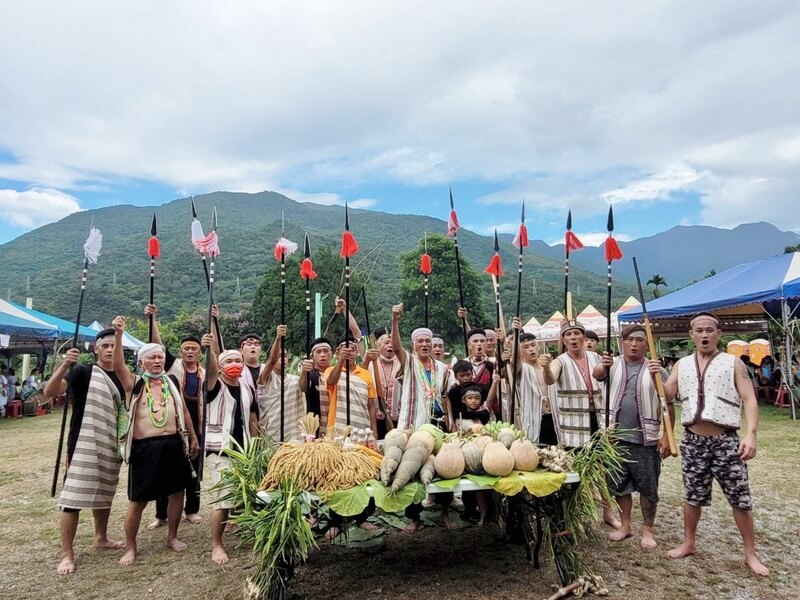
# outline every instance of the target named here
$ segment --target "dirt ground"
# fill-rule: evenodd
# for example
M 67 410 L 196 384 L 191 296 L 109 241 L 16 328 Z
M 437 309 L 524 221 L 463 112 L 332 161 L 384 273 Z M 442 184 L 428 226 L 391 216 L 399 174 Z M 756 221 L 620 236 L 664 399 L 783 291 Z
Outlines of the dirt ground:
M 179 537 L 190 545 L 185 553 L 176 553 L 164 547 L 165 529 L 140 532 L 141 559 L 128 569 L 117 564 L 121 551 L 93 550 L 90 514 L 83 515 L 77 538 L 77 574 L 61 578 L 54 572 L 60 556 L 58 514 L 49 492 L 61 413 L 0 423 L 0 598 L 152 599 L 181 598 L 240 599 L 245 578 L 252 568 L 247 548 L 237 548 L 235 534 L 227 538 L 233 561 L 221 569 L 210 561 L 208 510 L 200 510 L 205 520 L 201 525 L 182 524 Z M 665 462 L 661 480 L 661 499 L 657 524 L 658 549 L 642 552 L 636 538 L 617 544 L 604 540 L 581 548 L 593 572 L 604 577 L 612 598 L 671 599 L 735 599 L 798 598 L 800 586 L 800 455 L 800 424 L 793 424 L 785 411 L 763 409 L 759 437 L 759 454 L 750 466 L 759 552 L 772 571 L 767 579 L 753 577 L 743 564 L 740 540 L 730 510 L 716 487 L 713 506 L 705 512 L 699 531 L 699 555 L 678 562 L 666 558 L 665 550 L 680 542 L 682 528 L 680 466 L 677 458 Z M 294 598 L 420 598 L 435 594 L 437 598 L 467 599 L 503 596 L 514 598 L 544 598 L 551 594 L 556 577 L 550 562 L 543 551 L 543 569 L 535 570 L 526 562 L 523 548 L 506 544 L 498 527 L 491 525 L 484 528 L 471 527 L 450 531 L 430 525 L 411 537 L 389 527 L 380 548 L 368 552 L 322 543 L 306 565 L 299 568 L 291 589 Z M 114 539 L 122 539 L 126 472 L 124 466 L 109 531 Z M 154 509 L 148 509 L 143 523 L 149 522 Z M 635 512 L 636 531 L 641 517 Z

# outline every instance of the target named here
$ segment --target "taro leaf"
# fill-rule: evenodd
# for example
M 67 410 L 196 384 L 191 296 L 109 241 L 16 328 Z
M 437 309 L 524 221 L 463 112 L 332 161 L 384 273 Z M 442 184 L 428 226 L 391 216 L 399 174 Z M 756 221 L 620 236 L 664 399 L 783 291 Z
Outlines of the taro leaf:
M 409 483 L 397 492 L 393 494 L 381 483 L 375 480 L 371 480 L 366 483 L 372 487 L 372 493 L 376 506 L 388 513 L 400 512 L 412 504 L 421 502 L 425 497 L 425 487 L 420 482 L 414 481 Z
M 542 470 L 538 470 L 534 472 L 518 472 L 527 491 L 534 496 L 542 497 L 547 496 L 559 490 L 566 478 L 566 473 L 556 473 Z
M 488 487 L 493 487 L 495 483 L 500 479 L 496 476 L 487 475 L 467 474 L 464 476 L 469 480 L 478 485 Z
M 506 496 L 513 496 L 518 494 L 523 488 L 523 481 L 519 475 L 520 471 L 512 471 L 512 473 L 507 476 L 499 478 L 493 485 L 494 490 Z
M 432 481 L 433 485 L 443 489 L 450 490 L 454 489 L 460 482 L 462 478 L 458 477 L 453 479 L 443 479 Z
M 370 497 L 369 492 L 364 484 L 362 484 L 354 487 L 323 494 L 323 500 L 333 512 L 343 517 L 356 516 L 365 510 L 369 503 Z

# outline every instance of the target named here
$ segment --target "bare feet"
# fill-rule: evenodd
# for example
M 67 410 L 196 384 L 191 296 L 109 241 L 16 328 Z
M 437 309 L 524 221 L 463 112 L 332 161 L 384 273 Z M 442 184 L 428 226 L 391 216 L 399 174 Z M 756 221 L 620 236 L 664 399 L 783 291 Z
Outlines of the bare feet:
M 615 517 L 610 507 L 604 507 L 603 512 L 603 522 L 607 525 L 614 529 L 619 529 L 622 525 L 621 521 Z
M 98 549 L 122 549 L 126 544 L 122 541 L 116 541 L 106 538 L 102 540 L 95 540 L 94 547 Z
M 769 569 L 762 563 L 758 559 L 755 555 L 751 556 L 746 556 L 745 561 L 747 565 L 754 574 L 761 576 L 767 576 L 769 573 Z
M 212 561 L 218 565 L 222 565 L 229 562 L 229 557 L 225 550 L 222 546 L 213 546 L 211 555 Z
M 65 575 L 75 573 L 75 569 L 74 556 L 70 555 L 62 558 L 62 559 L 57 568 L 57 573 L 60 575 Z
M 325 541 L 331 541 L 335 539 L 341 532 L 339 528 L 337 527 L 331 527 L 326 533 L 324 537 Z
M 226 522 L 225 531 L 227 533 L 234 533 L 238 532 L 240 526 L 230 521 Z
M 453 529 L 457 528 L 457 524 L 451 519 L 449 515 L 445 513 L 446 514 L 442 514 L 441 519 L 443 524 L 446 529 Z
M 198 524 L 202 523 L 203 519 L 197 514 L 196 513 L 194 514 L 188 514 L 185 516 L 185 520 L 191 524 Z
M 365 521 L 359 525 L 360 528 L 367 531 L 376 531 L 380 529 L 379 527 L 374 524 L 369 522 L 370 521 Z
M 181 552 L 187 549 L 187 544 L 180 541 L 176 538 L 172 539 L 167 539 L 167 546 L 177 552 Z
M 119 564 L 125 566 L 131 565 L 135 562 L 137 554 L 135 549 L 128 549 L 119 561 Z
M 667 556 L 674 559 L 679 559 L 688 556 L 692 555 L 696 552 L 695 545 L 685 542 L 677 547 L 668 551 Z
M 651 549 L 655 549 L 657 547 L 657 543 L 653 536 L 652 532 L 643 530 L 640 542 L 640 547 L 647 550 Z
M 156 518 L 147 526 L 148 531 L 149 530 L 153 530 L 166 525 L 168 521 Z
M 414 521 L 412 520 L 402 531 L 407 534 L 413 534 L 417 532 L 419 528 L 419 521 Z
M 624 527 L 620 526 L 620 527 L 610 534 L 609 533 L 609 538 L 611 541 L 618 542 L 622 541 L 632 536 L 632 533 L 629 527 Z

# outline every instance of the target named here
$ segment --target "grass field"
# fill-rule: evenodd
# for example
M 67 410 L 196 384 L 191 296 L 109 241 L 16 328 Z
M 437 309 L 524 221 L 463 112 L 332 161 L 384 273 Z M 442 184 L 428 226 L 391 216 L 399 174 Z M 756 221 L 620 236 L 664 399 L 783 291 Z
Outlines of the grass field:
M 190 545 L 188 551 L 178 554 L 164 547 L 165 529 L 140 532 L 140 561 L 126 569 L 117 564 L 121 551 L 93 550 L 91 516 L 83 514 L 76 542 L 77 574 L 61 578 L 54 572 L 59 559 L 58 513 L 49 491 L 61 412 L 47 416 L 0 422 L 0 598 L 150 599 L 183 598 L 239 599 L 251 565 L 247 548 L 237 548 L 235 535 L 228 538 L 232 561 L 222 569 L 211 562 L 206 507 L 200 510 L 206 521 L 200 525 L 182 524 L 179 537 Z M 759 451 L 750 468 L 759 554 L 771 569 L 771 575 L 763 580 L 750 575 L 742 560 L 740 539 L 727 504 L 715 486 L 713 506 L 705 512 L 699 531 L 697 556 L 680 561 L 666 559 L 665 551 L 682 540 L 681 489 L 679 459 L 666 460 L 661 479 L 661 499 L 656 534 L 660 545 L 654 552 L 641 551 L 636 538 L 615 545 L 605 540 L 582 547 L 592 571 L 604 577 L 612 597 L 653 599 L 728 598 L 737 600 L 800 597 L 800 424 L 793 424 L 786 410 L 763 408 L 759 433 Z M 298 572 L 291 589 L 297 598 L 419 598 L 434 594 L 440 598 L 543 598 L 551 593 L 555 575 L 548 560 L 539 572 L 526 563 L 523 549 L 506 545 L 497 527 L 471 528 L 448 531 L 438 527 L 426 527 L 413 537 L 391 530 L 380 552 L 370 553 L 324 544 Z M 111 538 L 122 539 L 122 522 L 126 506 L 124 466 L 110 525 Z M 148 523 L 155 509 L 147 509 L 143 523 Z M 636 532 L 641 518 L 634 511 Z

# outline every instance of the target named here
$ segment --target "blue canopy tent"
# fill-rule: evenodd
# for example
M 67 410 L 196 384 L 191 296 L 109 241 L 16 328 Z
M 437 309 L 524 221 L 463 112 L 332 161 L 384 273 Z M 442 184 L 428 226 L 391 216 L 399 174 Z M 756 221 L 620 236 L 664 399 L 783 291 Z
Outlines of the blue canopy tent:
M 19 310 L 16 305 L 0 299 L 0 334 L 12 336 L 20 336 L 28 338 L 45 339 L 52 339 L 58 336 L 58 331 L 57 327 L 29 315 L 23 311 Z
M 785 357 L 789 360 L 792 355 L 793 342 L 789 324 L 800 304 L 800 252 L 793 252 L 741 264 L 675 292 L 647 302 L 648 317 L 653 321 L 653 332 L 657 335 L 669 335 L 682 327 L 684 338 L 688 329 L 688 317 L 700 312 L 709 312 L 720 318 L 724 331 L 752 331 L 751 326 L 765 328 L 764 317 L 771 318 L 780 323 L 785 334 Z M 642 307 L 637 307 L 619 314 L 619 321 L 629 323 L 641 322 L 643 318 Z M 796 418 L 794 398 L 792 404 L 792 416 Z M 792 379 L 784 372 L 784 382 Z
M 56 328 L 57 332 L 56 337 L 60 339 L 70 339 L 74 336 L 75 330 L 75 323 L 48 314 L 40 311 L 29 308 L 10 302 L 4 302 L 9 306 L 30 316 Z M 94 330 L 84 326 L 79 326 L 78 342 L 85 342 L 94 343 L 96 334 Z
M 137 351 L 145 343 L 132 336 L 127 331 L 123 333 L 123 347 L 127 350 Z M 105 328 L 98 321 L 94 321 L 88 326 L 95 334 Z

